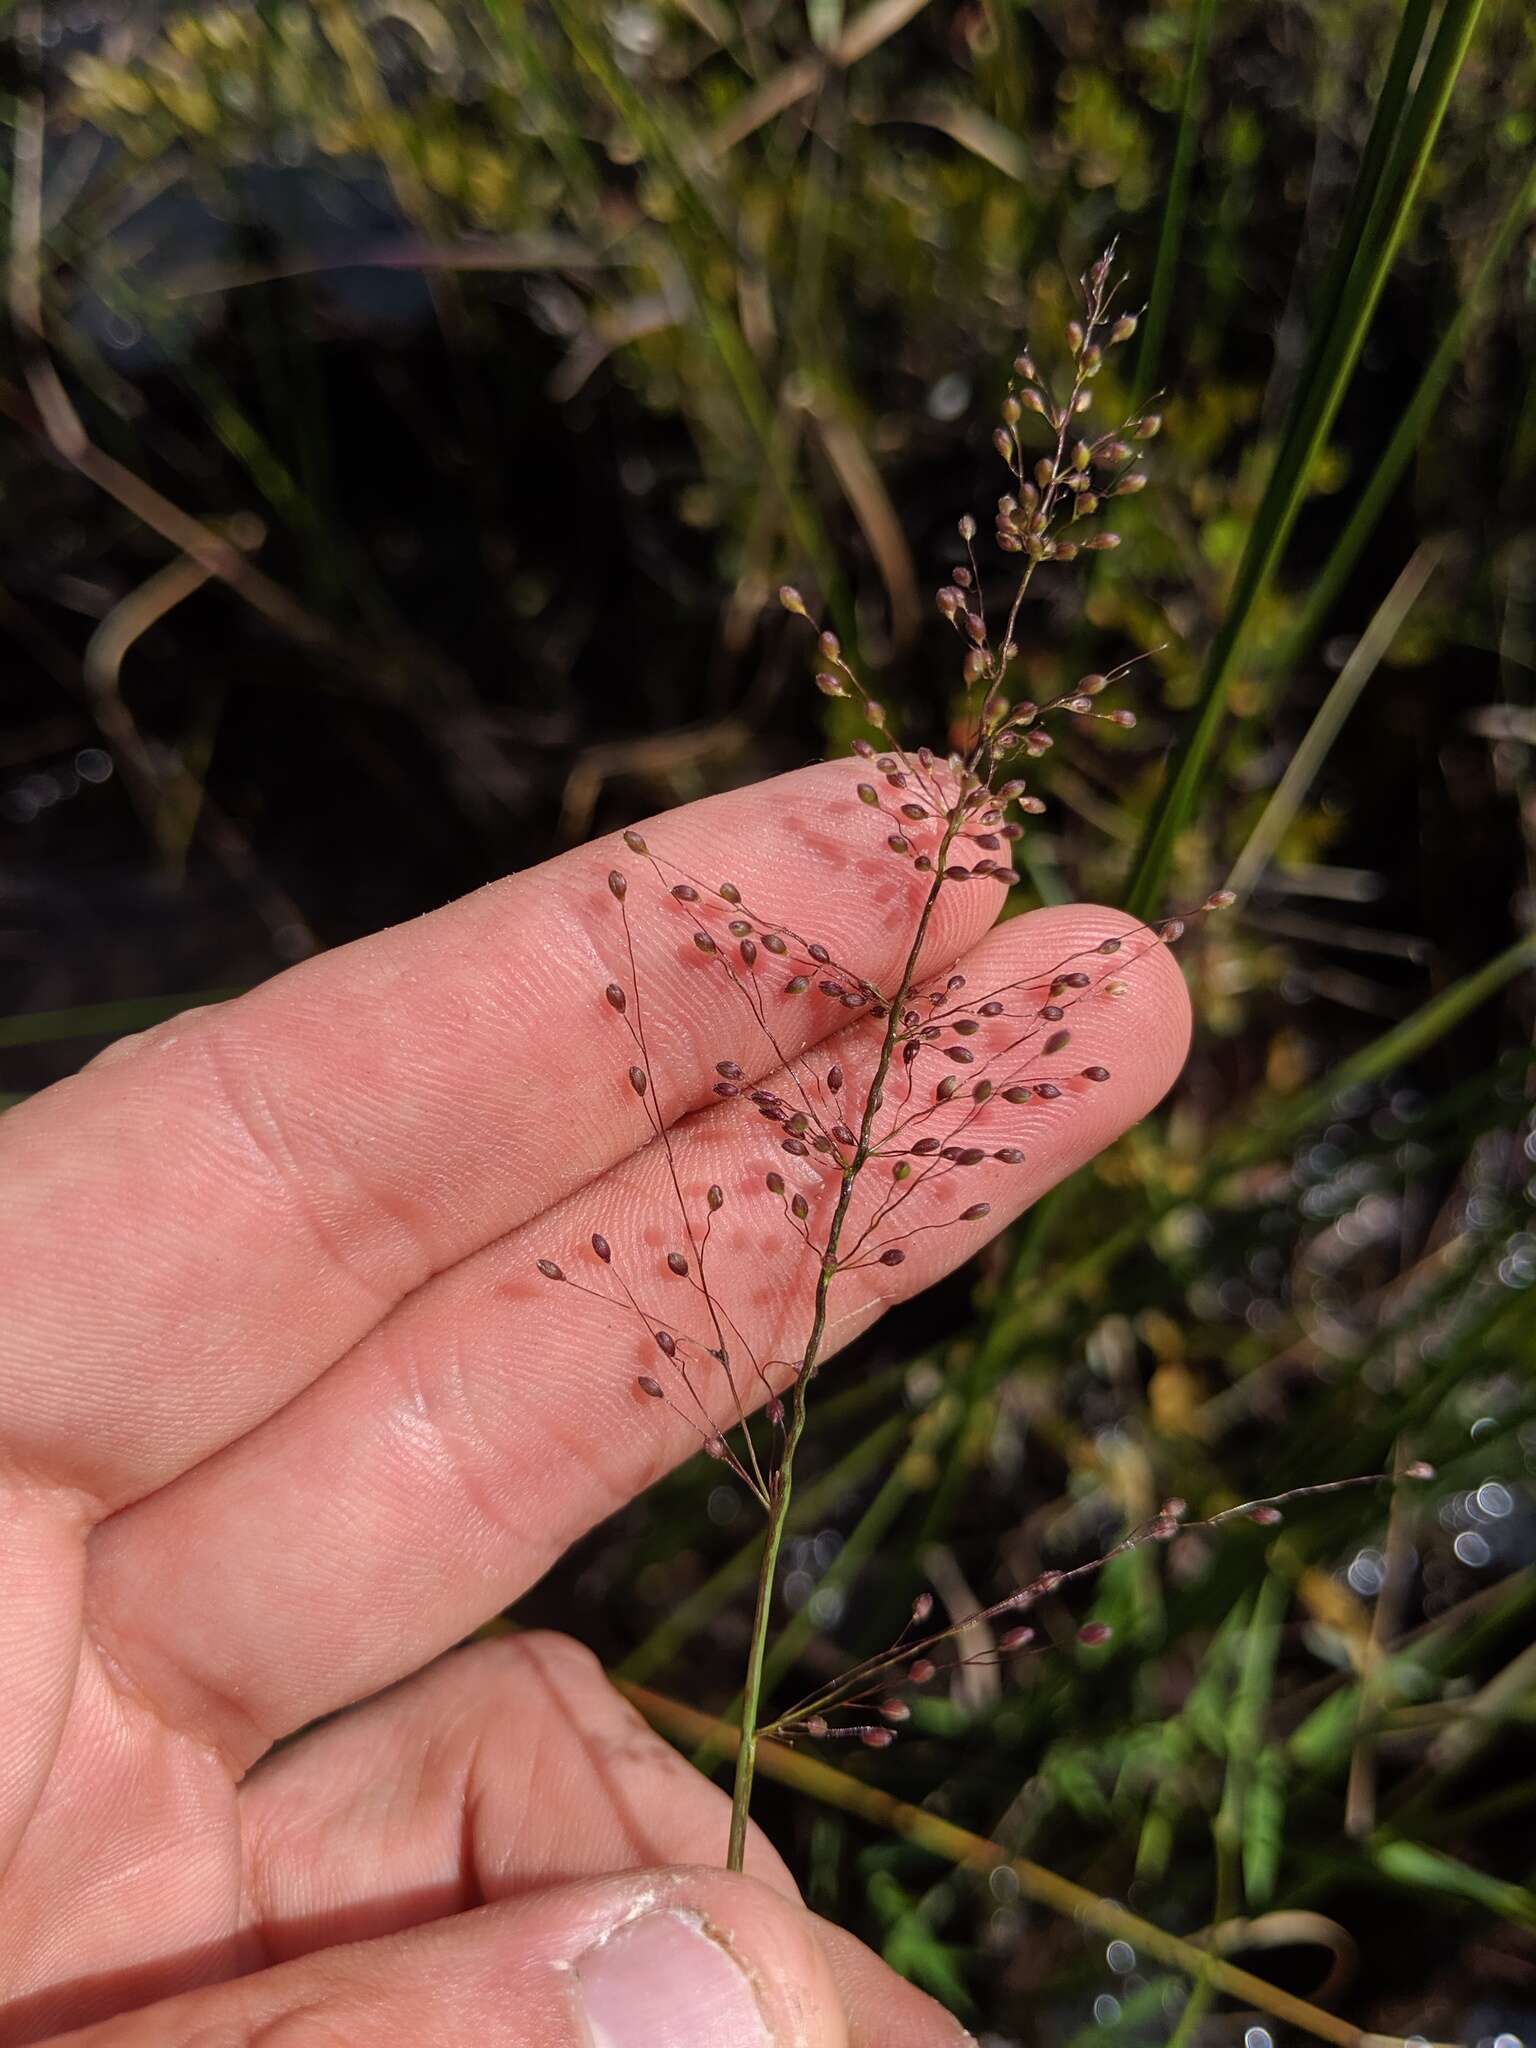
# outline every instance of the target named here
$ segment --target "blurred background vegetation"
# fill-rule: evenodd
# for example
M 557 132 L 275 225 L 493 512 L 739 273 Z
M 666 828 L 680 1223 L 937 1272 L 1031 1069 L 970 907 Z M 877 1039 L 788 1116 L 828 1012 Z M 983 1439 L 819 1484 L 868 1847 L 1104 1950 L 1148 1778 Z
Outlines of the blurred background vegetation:
M 827 1384 L 786 1589 L 785 1685 L 877 1649 L 925 1585 L 955 1610 L 1090 1555 L 1171 1493 L 1202 1514 L 1281 1487 L 1429 1458 L 1432 1486 L 1324 1499 L 1287 1519 L 1128 1558 L 1046 1620 L 1062 1651 L 939 1689 L 891 1752 L 838 1765 L 1029 1858 L 984 1880 L 809 1789 L 766 1789 L 761 1812 L 817 1907 L 856 1929 L 996 2044 L 1355 2041 L 1357 2029 L 1510 2046 L 1536 2037 L 1536 1396 L 1529 1042 L 1536 703 L 1536 24 L 1522 0 L 543 0 L 265 0 L 187 7 L 79 0 L 6 15 L 8 329 L 0 359 L 2 1085 L 17 1096 L 68 1072 L 107 1040 L 640 815 L 847 744 L 771 594 L 785 575 L 814 591 L 911 733 L 944 734 L 954 667 L 932 602 L 959 514 L 997 491 L 989 434 L 1010 359 L 1027 338 L 1048 362 L 1082 270 L 1113 236 L 1145 317 L 1113 397 L 1164 395 L 1152 490 L 1123 506 L 1121 550 L 1040 578 L 1020 637 L 1035 696 L 1137 652 L 1135 732 L 1069 729 L 1046 767 L 1053 819 L 1027 846 L 1031 900 L 1084 893 L 1153 910 L 1231 882 L 1242 902 L 1186 952 L 1202 1029 L 1187 1075 L 1165 1108 L 968 1272 L 881 1327 Z M 747 1505 L 710 1469 L 686 1469 L 589 1541 L 520 1613 L 571 1623 L 628 1677 L 724 1710 L 739 1672 L 754 1557 Z M 1042 1867 L 1244 1964 L 1303 2003 L 1244 2002 L 1062 1912 Z M 1116 1625 L 1106 1649 L 1070 1647 L 1089 1615 Z

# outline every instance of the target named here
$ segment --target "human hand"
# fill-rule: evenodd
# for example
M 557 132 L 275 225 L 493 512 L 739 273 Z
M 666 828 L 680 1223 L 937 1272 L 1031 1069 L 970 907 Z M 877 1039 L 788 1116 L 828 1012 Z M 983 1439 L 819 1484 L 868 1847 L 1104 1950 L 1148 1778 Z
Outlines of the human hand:
M 576 1644 L 543 1634 L 447 1651 L 536 1580 L 574 1539 L 698 1444 L 680 1417 L 635 1393 L 634 1340 L 585 1323 L 534 1262 L 600 1228 L 635 1263 L 654 1258 L 664 1170 L 609 1030 L 609 846 L 599 842 L 126 1042 L 0 1121 L 0 1499 L 8 1574 L 0 1621 L 0 2041 L 12 2048 L 76 2027 L 93 2048 L 482 2044 L 494 2048 L 933 2048 L 963 2038 L 954 2022 L 850 1939 L 804 1912 L 783 1863 L 757 1838 L 742 1878 L 722 1872 L 729 1801 L 647 1730 Z M 846 762 L 692 805 L 648 829 L 696 873 L 727 872 L 874 981 L 894 971 L 911 922 L 906 880 L 859 853 L 868 824 Z M 761 1184 L 762 1128 L 743 1103 L 713 1101 L 714 1061 L 727 1055 L 762 1077 L 761 1039 L 678 932 L 636 932 L 655 1053 L 685 1172 L 732 1187 Z M 1189 1030 L 1182 979 L 1161 947 L 1138 964 L 1134 1002 L 1102 1004 L 1092 1027 L 1110 1082 L 1039 1110 L 1027 1165 L 974 1170 L 994 1230 L 1146 1112 L 1178 1072 Z M 988 972 L 1037 973 L 1129 922 L 1104 909 L 1038 911 L 985 936 L 1002 892 L 975 884 L 940 896 L 928 966 L 982 951 Z M 984 1228 L 921 1235 L 901 1269 L 849 1276 L 835 1344 L 975 1250 Z M 740 1312 L 764 1356 L 794 1304 L 758 1285 Z M 797 1009 L 793 1050 L 849 1023 L 825 1000 Z M 733 1248 L 746 1266 L 772 1257 L 770 1219 L 756 1219 Z M 345 1707 L 351 1710 L 270 1756 L 283 1737 Z

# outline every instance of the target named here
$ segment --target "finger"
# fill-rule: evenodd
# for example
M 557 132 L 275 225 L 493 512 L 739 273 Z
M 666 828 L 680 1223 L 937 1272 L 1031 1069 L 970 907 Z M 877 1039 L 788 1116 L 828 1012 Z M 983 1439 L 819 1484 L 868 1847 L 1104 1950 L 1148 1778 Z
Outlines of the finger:
M 193 1013 L 110 1051 L 79 1075 L 10 1112 L 0 1127 L 0 1220 L 10 1297 L 0 1313 L 0 1413 L 15 1460 L 110 1507 L 146 1493 L 277 1409 L 413 1288 L 609 1167 L 651 1134 L 614 1048 L 625 1029 L 602 999 L 624 936 L 604 878 L 619 858 L 660 904 L 633 921 L 637 963 L 673 1116 L 709 1098 L 713 1060 L 730 1056 L 754 1073 L 773 1063 L 749 1017 L 689 942 L 700 919 L 723 930 L 728 903 L 695 909 L 674 902 L 646 865 L 613 838 L 577 850 L 420 919 L 295 968 L 237 1001 Z M 856 973 L 877 981 L 898 969 L 926 879 L 882 849 L 881 820 L 855 797 L 856 766 L 827 763 L 684 808 L 647 827 L 661 854 L 711 887 L 728 874 L 752 908 L 800 928 Z M 982 882 L 943 893 L 930 954 L 949 959 L 991 923 L 1002 891 Z M 789 1049 L 814 1041 L 846 1014 L 822 995 L 781 1002 L 795 947 L 769 976 Z
M 323 1945 L 378 1937 L 433 1916 L 625 1869 L 710 1862 L 722 1855 L 729 1827 L 729 1798 L 661 1739 L 610 1684 L 594 1656 L 567 1637 L 538 1633 L 473 1645 L 280 1752 L 248 1778 L 240 1793 L 249 1928 L 264 1954 L 285 1961 Z M 854 2048 L 926 2048 L 962 2038 L 930 1998 L 900 1980 L 854 1937 L 818 1920 L 815 1930 L 838 1987 Z M 754 1827 L 748 1841 L 746 1872 L 792 1901 L 799 1896 L 778 1855 Z
M 86 1518 L 65 1499 L 44 1491 L 18 1488 L 4 1507 L 6 1594 L 0 1605 L 0 1833 L 0 1876 L 5 1872 L 55 1762 L 76 1683 L 83 1599 Z
M 487 1907 L 393 1937 L 336 1948 L 60 2037 L 58 2048 L 182 2048 L 217 2040 L 222 2048 L 364 2048 L 458 2048 L 469 2038 L 484 2048 L 876 2048 L 851 2036 L 838 1989 L 809 1914 L 746 1876 L 683 1867 L 586 1882 Z M 951 2048 L 961 2038 L 951 2022 L 937 2023 L 930 2048 Z
M 473 1644 L 271 1756 L 240 1788 L 232 1832 L 242 1851 L 240 1868 L 216 1867 L 193 1889 L 194 1925 L 165 1913 L 154 1931 L 162 1959 L 145 1954 L 144 1931 L 121 1913 L 121 1836 L 95 1823 L 88 1799 L 45 1806 L 24 1847 L 39 1900 L 70 1899 L 68 1956 L 93 1958 L 91 1993 L 60 1987 L 55 1916 L 12 1925 L 5 1983 L 28 1991 L 41 2034 L 184 1988 L 186 1955 L 208 1949 L 208 1901 L 225 1895 L 238 1910 L 220 1921 L 214 1975 L 229 1975 L 350 1942 L 374 1939 L 483 1904 L 623 1870 L 724 1861 L 730 1807 L 722 1792 L 654 1734 L 607 1681 L 595 1657 L 568 1638 L 539 1634 Z M 796 1889 L 774 1851 L 754 1830 L 747 1871 L 794 1901 Z M 183 1840 L 175 1852 L 184 1878 L 189 1850 Z M 131 1970 L 131 1991 L 119 1991 L 120 1972 Z M 28 1894 L 28 1870 L 17 1869 L 22 1897 Z
M 240 1829 L 246 1853 L 243 1936 L 277 1962 L 323 1947 L 393 1933 L 420 1921 L 533 1891 L 630 1869 L 723 1862 L 731 1817 L 728 1797 L 657 1735 L 608 1681 L 595 1656 L 569 1638 L 541 1632 L 472 1644 L 283 1749 L 254 1771 L 240 1788 Z M 748 1851 L 747 1873 L 792 1900 L 799 1895 L 779 1856 L 754 1828 Z
M 973 2038 L 941 2005 L 911 1984 L 895 1978 L 892 1969 L 853 1935 L 827 1921 L 817 1922 L 817 1933 L 842 1999 L 853 2048 L 944 2048 L 977 2048 Z M 900 1982 L 899 1994 L 891 1987 Z
M 621 1301 L 599 1302 L 534 1270 L 537 1258 L 563 1257 L 582 1278 L 620 1271 L 646 1302 L 665 1300 L 713 1423 L 729 1420 L 732 1398 L 707 1353 L 714 1337 L 691 1282 L 670 1277 L 664 1254 L 680 1235 L 666 1155 L 656 1144 L 544 1217 L 424 1288 L 349 1357 L 259 1431 L 95 1532 L 89 1590 L 93 1628 L 166 1717 L 247 1764 L 275 1737 L 398 1678 L 461 1638 L 537 1578 L 573 1539 L 700 1443 L 686 1386 Z M 1188 998 L 1166 948 L 1154 946 L 1132 965 L 1091 955 L 1120 974 L 1077 998 L 1075 1039 L 1062 1055 L 1014 1054 L 1022 1071 L 1042 1062 L 1061 1074 L 1060 1093 L 1013 1108 L 1001 1092 L 977 1114 L 988 1157 L 920 1181 L 903 1216 L 905 1263 L 889 1268 L 871 1256 L 833 1284 L 828 1347 L 845 1342 L 892 1301 L 926 1285 L 1142 1115 L 1172 1083 L 1188 1042 Z M 695 1204 L 711 1182 L 729 1191 L 717 1242 L 716 1293 L 741 1341 L 736 1372 L 744 1400 L 762 1392 L 748 1362 L 797 1357 L 805 1340 L 817 1266 L 764 1186 L 764 1165 L 787 1164 L 778 1132 L 740 1100 L 692 1117 L 673 1140 L 678 1181 Z M 1026 1008 L 1061 961 L 1134 929 L 1117 912 L 1047 910 L 1000 927 L 964 963 L 976 990 L 1034 980 Z M 869 1062 L 872 1027 L 854 1025 L 816 1059 Z M 804 1159 L 794 1162 L 824 1216 L 832 1196 Z M 1018 1025 L 1003 1016 L 969 1043 L 1002 1046 Z M 666 1373 L 669 1401 L 637 1393 L 637 1375 Z M 611 1241 L 612 1269 L 582 1251 L 594 1229 Z M 886 1179 L 861 1180 L 859 1227 Z M 945 1111 L 963 1129 L 975 1105 L 958 1096 Z M 1107 1081 L 1074 1079 L 1079 1065 L 1102 1062 Z M 986 1219 L 955 1220 L 982 1199 L 993 1205 Z M 1019 1145 L 1023 1164 L 992 1158 Z

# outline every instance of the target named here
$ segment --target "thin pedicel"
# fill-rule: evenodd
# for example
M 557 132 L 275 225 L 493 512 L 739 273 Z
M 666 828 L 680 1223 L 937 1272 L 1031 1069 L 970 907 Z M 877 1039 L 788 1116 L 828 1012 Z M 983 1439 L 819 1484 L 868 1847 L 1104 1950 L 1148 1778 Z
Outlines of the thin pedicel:
M 917 1639 L 933 1605 L 924 1594 L 898 1643 L 769 1723 L 759 1715 L 778 1559 L 835 1283 L 900 1267 L 925 1234 L 984 1223 L 992 1206 L 966 1187 L 976 1168 L 1026 1164 L 1034 1121 L 1112 1078 L 1091 1047 L 1095 1006 L 1131 996 L 1138 964 L 1183 937 L 1189 916 L 1166 916 L 1081 948 L 1040 973 L 974 988 L 965 973 L 919 974 L 937 903 L 947 888 L 1016 886 L 1011 848 L 1044 805 L 1017 770 L 1052 747 L 1049 723 L 1066 716 L 1131 728 L 1135 714 L 1099 701 L 1135 664 L 1086 675 L 1047 704 L 1008 697 L 1021 605 L 1038 569 L 1120 544 L 1098 521 L 1107 504 L 1144 488 L 1143 453 L 1162 423 L 1148 411 L 1101 432 L 1085 425 L 1107 355 L 1136 332 L 1135 316 L 1117 311 L 1112 249 L 1081 279 L 1082 314 L 1067 326 L 1065 378 L 1053 387 L 1027 348 L 1016 359 L 993 438 L 1011 486 L 997 501 L 994 537 L 1012 581 L 994 631 L 969 514 L 957 523 L 965 557 L 935 594 L 938 610 L 957 636 L 970 737 L 949 755 L 903 746 L 831 631 L 817 628 L 818 688 L 857 702 L 878 739 L 852 742 L 864 778 L 854 785 L 885 857 L 917 878 L 917 899 L 898 974 L 876 983 L 825 944 L 748 901 L 738 883 L 692 874 L 633 829 L 622 836 L 629 862 L 607 877 L 622 937 L 622 963 L 603 995 L 627 1037 L 628 1082 L 660 1146 L 681 1232 L 653 1275 L 626 1275 L 607 1236 L 594 1233 L 577 1269 L 544 1257 L 538 1270 L 640 1325 L 649 1355 L 637 1389 L 675 1412 L 760 1504 L 767 1526 L 744 1683 L 728 1864 L 742 1867 L 758 1740 L 767 1734 L 889 1743 L 910 1709 L 891 1687 L 898 1663 L 909 1686 L 927 1683 L 939 1668 L 932 1653 L 967 1627 L 1020 1608 L 1106 1562 L 1046 1576 L 979 1614 Z M 747 1011 L 764 1046 L 765 1081 L 730 1056 L 715 1062 L 714 1096 L 757 1113 L 777 1150 L 760 1183 L 802 1268 L 804 1330 L 786 1358 L 760 1358 L 720 1290 L 714 1228 L 729 1199 L 718 1183 L 689 1195 L 648 1031 L 632 923 L 640 884 L 648 907 L 679 922 L 699 959 Z M 1174 1532 L 1175 1503 L 1105 1556 Z M 992 1654 L 1009 1657 L 1033 1642 L 1029 1625 L 1012 1624 Z M 1022 435 L 1030 419 L 1045 424 L 1047 449 L 1031 460 Z M 786 585 L 783 608 L 810 620 L 804 597 Z M 1225 907 L 1233 898 L 1219 890 L 1192 915 Z M 1101 1642 L 1110 1631 L 1093 1622 L 1078 1639 Z M 853 1029 L 807 1051 L 838 1022 Z M 1279 1509 L 1268 1502 L 1247 1504 L 1254 1520 Z M 760 1400 L 767 1424 L 755 1431 L 749 1412 Z

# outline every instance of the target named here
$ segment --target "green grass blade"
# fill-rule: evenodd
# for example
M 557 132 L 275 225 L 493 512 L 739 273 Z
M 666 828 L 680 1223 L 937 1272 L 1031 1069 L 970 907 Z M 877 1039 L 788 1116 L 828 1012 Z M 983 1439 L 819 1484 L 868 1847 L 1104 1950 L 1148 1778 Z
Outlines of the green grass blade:
M 1262 1749 L 1255 1763 L 1245 1809 L 1242 1848 L 1243 1885 L 1249 1911 L 1262 1911 L 1273 1897 L 1284 1847 L 1287 1779 L 1287 1762 L 1284 1749 L 1275 1743 Z
M 1250 1824 L 1248 1808 L 1253 1768 L 1262 1746 L 1264 1725 L 1272 1694 L 1282 1626 L 1291 1595 L 1290 1584 L 1272 1568 L 1260 1584 L 1250 1620 L 1243 1633 L 1240 1665 L 1229 1717 L 1222 1795 L 1213 1826 L 1218 1871 L 1215 1919 L 1222 1922 L 1242 1911 L 1245 1853 Z
M 163 997 L 130 998 L 48 1011 L 21 1013 L 0 1019 L 0 1048 L 12 1048 L 93 1036 L 116 1036 L 141 1030 L 186 1011 L 226 1001 L 243 992 L 238 986 Z
M 1332 354 L 1362 288 L 1369 285 L 1372 252 L 1380 246 L 1395 198 L 1400 208 L 1421 96 L 1408 97 L 1412 71 L 1421 46 L 1429 11 L 1427 0 L 1410 0 L 1399 30 L 1364 155 L 1313 318 L 1306 352 L 1295 383 L 1278 443 L 1275 474 L 1301 485 L 1311 465 L 1301 455 L 1319 391 L 1325 389 Z
M 1415 552 L 1382 603 L 1318 709 L 1229 874 L 1226 886 L 1241 899 L 1249 894 L 1298 811 L 1348 717 L 1444 555 L 1445 541 L 1424 542 Z
M 1536 967 L 1536 935 L 1527 935 L 1475 971 L 1467 974 L 1336 1067 L 1320 1081 L 1283 1105 L 1274 1117 L 1260 1120 L 1252 1131 L 1222 1155 L 1222 1166 L 1247 1163 L 1328 1116 L 1335 1097 L 1357 1086 L 1373 1084 L 1412 1061 L 1521 974 Z
M 1151 916 L 1160 904 L 1178 838 L 1191 821 L 1225 711 L 1227 694 L 1250 615 L 1269 585 L 1304 501 L 1308 480 L 1349 385 L 1385 282 L 1405 233 L 1456 80 L 1481 11 L 1482 0 L 1448 0 L 1371 207 L 1358 257 L 1351 267 L 1325 344 L 1318 351 L 1317 375 L 1303 385 L 1249 535 L 1228 605 L 1205 661 L 1194 722 L 1176 756 L 1176 764 L 1148 818 L 1125 903 L 1135 916 Z
M 1458 311 L 1449 324 L 1414 393 L 1294 623 L 1265 662 L 1267 671 L 1284 679 L 1313 646 L 1432 419 L 1476 317 L 1536 204 L 1536 172 L 1534 168 L 1523 182 L 1493 236 Z
M 1171 1862 L 1181 1818 L 1197 1801 L 1188 1766 L 1198 1750 L 1225 1755 L 1229 1701 L 1235 1666 L 1252 1612 L 1252 1595 L 1243 1594 L 1223 1618 L 1206 1649 L 1196 1679 L 1176 1717 L 1167 1726 L 1164 1766 L 1156 1778 L 1138 1839 L 1135 1864 L 1136 1878 L 1145 1883 L 1161 1883 Z
M 1490 1877 L 1443 1853 L 1409 1840 L 1386 1840 L 1374 1846 L 1371 1858 L 1377 1869 L 1397 1885 L 1474 1905 L 1509 1923 L 1536 1929 L 1536 1894 L 1524 1886 Z
M 1347 211 L 1312 314 L 1310 340 L 1292 399 L 1293 411 L 1320 367 L 1321 355 L 1334 322 L 1400 129 L 1415 66 L 1421 54 L 1432 11 L 1431 0 L 1407 0 L 1391 51 Z
M 1155 383 L 1161 361 L 1183 239 L 1194 166 L 1215 0 L 1199 0 L 1187 63 L 1178 128 L 1160 230 L 1152 283 L 1142 324 L 1135 369 L 1134 390 L 1144 401 Z

